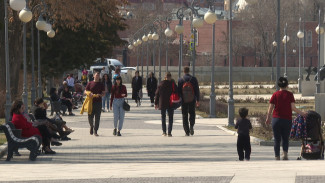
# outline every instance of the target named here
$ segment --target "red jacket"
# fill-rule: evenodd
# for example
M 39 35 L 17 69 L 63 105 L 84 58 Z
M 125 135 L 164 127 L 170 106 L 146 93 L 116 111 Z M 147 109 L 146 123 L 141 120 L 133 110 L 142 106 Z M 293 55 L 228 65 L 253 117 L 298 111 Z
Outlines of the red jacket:
M 12 122 L 15 126 L 15 128 L 20 129 L 22 129 L 22 137 L 23 137 L 27 138 L 32 136 L 37 135 L 41 136 L 41 134 L 38 129 L 32 126 L 32 123 L 28 122 L 26 118 L 21 114 L 16 114 L 14 113 L 12 118 Z

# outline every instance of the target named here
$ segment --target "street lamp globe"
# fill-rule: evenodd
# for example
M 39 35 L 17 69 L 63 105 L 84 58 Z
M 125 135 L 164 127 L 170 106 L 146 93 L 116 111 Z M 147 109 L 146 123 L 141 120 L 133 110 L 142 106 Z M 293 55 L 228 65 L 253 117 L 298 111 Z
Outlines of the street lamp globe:
M 184 30 L 184 26 L 179 24 L 175 26 L 175 32 L 178 34 L 182 34 Z
M 297 37 L 300 39 L 304 38 L 304 31 L 303 33 L 300 29 L 297 34 Z
M 55 36 L 55 32 L 52 28 L 51 30 L 47 32 L 47 36 L 50 38 L 53 38 Z
M 154 39 L 152 38 L 152 34 L 150 32 L 147 36 L 149 40 L 150 40 Z
M 46 32 L 48 32 L 52 29 L 52 25 L 51 24 L 47 22 L 43 30 Z
M 206 13 L 205 12 L 204 18 L 205 22 L 209 24 L 211 24 L 215 23 L 215 22 L 217 19 L 217 15 L 213 12 L 210 10 Z
M 272 44 L 275 48 L 277 46 L 277 42 L 275 41 L 274 40 Z
M 323 27 L 319 27 L 319 25 L 318 25 L 315 30 L 317 34 L 323 34 L 324 32 L 324 28 Z
M 129 44 L 128 47 L 128 49 L 132 50 L 134 48 L 132 44 Z
M 148 37 L 145 35 L 143 35 L 142 39 L 145 43 L 146 42 L 148 41 Z
M 192 22 L 193 27 L 195 28 L 199 28 L 203 26 L 204 22 L 203 20 L 197 17 L 195 17 Z
M 173 35 L 173 31 L 168 27 L 167 27 L 164 32 L 167 37 L 169 37 Z
M 19 13 L 19 18 L 22 22 L 26 23 L 30 21 L 32 18 L 32 14 L 31 10 L 27 7 L 24 7 Z
M 293 49 L 293 53 L 295 54 L 296 53 L 296 49 Z
M 132 12 L 127 12 L 126 16 L 127 14 L 127 17 L 132 17 L 133 16 Z
M 13 10 L 18 11 L 19 11 L 26 7 L 26 1 L 24 0 L 10 0 L 9 3 L 10 6 Z
M 285 35 L 283 38 L 282 42 L 284 43 L 284 44 L 289 42 L 290 38 L 289 36 Z
M 142 42 L 139 38 L 137 41 L 137 45 L 141 45 L 142 43 Z
M 137 41 L 134 41 L 133 44 L 134 48 L 135 47 L 139 46 L 137 45 Z
M 43 15 L 40 15 L 37 22 L 36 23 L 36 28 L 39 30 L 44 30 L 44 29 L 46 25 L 46 20 L 45 22 L 42 16 Z
M 152 36 L 153 40 L 158 40 L 159 39 L 159 35 L 155 32 Z

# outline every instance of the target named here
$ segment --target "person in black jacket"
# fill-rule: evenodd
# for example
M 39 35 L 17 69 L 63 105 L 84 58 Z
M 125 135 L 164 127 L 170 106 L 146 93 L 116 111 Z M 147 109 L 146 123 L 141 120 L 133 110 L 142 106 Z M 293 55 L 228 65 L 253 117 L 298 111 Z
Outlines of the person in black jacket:
M 156 77 L 155 77 L 153 72 L 150 72 L 149 77 L 147 80 L 147 86 L 146 84 L 148 96 L 150 97 L 151 105 L 151 107 L 154 107 L 154 101 L 155 93 L 157 89 L 157 81 Z
M 140 99 L 141 99 L 139 95 L 141 94 L 138 92 L 143 92 L 141 91 L 142 89 L 142 78 L 143 77 L 139 76 L 139 71 L 137 71 L 136 70 L 135 75 L 132 79 L 132 99 L 134 99 L 137 104 L 137 106 L 138 106 L 142 105 L 140 103 Z
M 61 102 L 62 104 L 67 106 L 69 114 L 69 116 L 74 116 L 74 114 L 72 112 L 73 105 L 72 101 L 72 97 L 71 92 L 70 92 L 68 87 L 64 87 L 64 88 L 61 94 Z
M 249 130 L 252 129 L 251 121 L 246 118 L 248 114 L 248 109 L 244 108 L 240 108 L 239 110 L 239 114 L 241 118 L 236 123 L 235 128 L 239 130 L 237 130 L 238 135 L 237 144 L 237 151 L 239 156 L 239 160 L 243 162 L 244 158 L 248 161 L 250 160 L 251 148 L 249 132 Z M 245 155 L 244 155 L 244 151 L 245 151 Z
M 109 112 L 109 109 L 110 95 L 112 87 L 112 83 L 111 79 L 110 79 L 108 74 L 104 74 L 102 80 L 103 83 L 105 87 L 105 94 L 102 98 L 102 112 L 105 112 L 105 100 L 107 105 L 107 112 Z
M 189 74 L 190 70 L 189 67 L 184 67 L 184 74 L 183 78 L 179 78 L 178 83 L 178 93 L 182 99 L 182 109 L 183 123 L 183 127 L 185 132 L 185 136 L 194 135 L 195 115 L 196 117 L 195 110 L 195 105 L 199 106 L 200 93 L 197 78 Z M 184 87 L 184 86 L 188 86 L 189 87 Z M 189 125 L 189 121 L 190 123 L 190 128 Z M 188 115 L 189 113 L 189 117 L 188 119 Z

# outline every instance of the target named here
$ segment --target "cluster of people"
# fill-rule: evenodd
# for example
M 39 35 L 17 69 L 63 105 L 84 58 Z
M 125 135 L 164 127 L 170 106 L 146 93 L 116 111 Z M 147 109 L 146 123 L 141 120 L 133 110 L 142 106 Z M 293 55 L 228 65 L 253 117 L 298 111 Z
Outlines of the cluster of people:
M 51 149 L 51 146 L 60 146 L 63 144 L 58 140 L 64 141 L 72 139 L 67 136 L 71 133 L 75 131 L 68 127 L 66 123 L 60 116 L 56 116 L 53 118 L 48 118 L 46 113 L 47 105 L 42 98 L 37 98 L 34 103 L 34 105 L 32 108 L 32 113 L 29 114 L 25 112 L 25 107 L 22 101 L 18 100 L 14 101 L 11 108 L 11 120 L 15 127 L 22 130 L 21 136 L 27 138 L 36 135 L 40 136 L 42 140 L 42 151 L 46 154 L 56 154 L 56 152 Z

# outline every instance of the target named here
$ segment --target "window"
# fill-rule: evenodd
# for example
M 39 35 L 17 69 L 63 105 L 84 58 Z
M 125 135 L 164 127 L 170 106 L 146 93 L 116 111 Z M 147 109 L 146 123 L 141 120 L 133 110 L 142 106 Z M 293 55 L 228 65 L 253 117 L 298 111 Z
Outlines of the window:
M 305 40 L 305 47 L 312 47 L 312 31 L 307 31 L 307 33 L 305 32 L 306 37 Z

